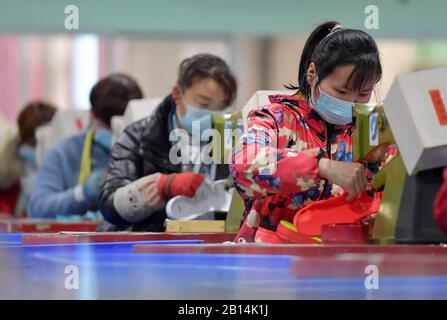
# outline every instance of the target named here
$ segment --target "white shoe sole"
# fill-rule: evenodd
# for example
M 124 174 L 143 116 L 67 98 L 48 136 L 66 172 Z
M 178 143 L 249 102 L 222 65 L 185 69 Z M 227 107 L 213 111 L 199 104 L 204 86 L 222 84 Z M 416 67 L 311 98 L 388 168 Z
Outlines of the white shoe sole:
M 210 212 L 228 212 L 230 207 L 233 193 L 233 189 L 225 190 L 225 184 L 226 180 L 221 180 L 213 182 L 209 182 L 205 180 L 197 191 L 195 196 L 191 198 L 184 196 L 177 196 L 169 200 L 166 206 L 166 214 L 169 219 L 180 220 L 192 220 Z

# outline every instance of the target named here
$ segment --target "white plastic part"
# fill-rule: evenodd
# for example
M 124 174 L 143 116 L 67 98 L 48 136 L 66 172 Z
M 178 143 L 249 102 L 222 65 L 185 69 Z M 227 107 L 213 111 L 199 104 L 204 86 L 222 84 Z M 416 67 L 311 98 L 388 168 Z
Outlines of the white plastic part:
M 408 174 L 412 175 L 420 171 L 446 166 L 447 160 L 447 68 L 444 67 L 398 75 L 395 79 L 384 102 L 384 110 L 406 167 Z
M 197 218 L 210 212 L 228 212 L 230 207 L 233 193 L 233 189 L 225 190 L 225 184 L 226 180 L 220 180 L 212 182 L 205 180 L 204 181 L 197 191 L 195 197 L 191 198 L 184 196 L 177 196 L 169 200 L 166 206 L 166 212 L 169 219 L 180 220 L 192 220 Z
M 119 135 L 123 132 L 126 127 L 132 123 L 142 119 L 152 114 L 155 110 L 162 100 L 162 98 L 148 98 L 146 99 L 138 99 L 130 100 L 126 108 L 125 113 L 121 116 L 116 116 L 112 117 L 111 121 L 112 135 L 112 141 L 115 142 Z
M 68 136 L 81 132 L 89 125 L 89 111 L 83 110 L 58 110 L 55 114 L 52 119 L 47 125 L 41 126 L 36 130 L 36 138 L 37 142 L 36 149 L 36 156 L 37 164 L 40 165 L 47 151 L 54 146 L 57 141 Z
M 247 116 L 250 111 L 254 109 L 259 109 L 269 104 L 270 104 L 269 98 L 267 98 L 271 95 L 275 95 L 279 94 L 286 95 L 292 95 L 295 93 L 292 91 L 283 91 L 263 90 L 259 90 L 254 93 L 247 102 L 242 108 L 242 117 L 244 126 L 244 130 L 247 126 Z

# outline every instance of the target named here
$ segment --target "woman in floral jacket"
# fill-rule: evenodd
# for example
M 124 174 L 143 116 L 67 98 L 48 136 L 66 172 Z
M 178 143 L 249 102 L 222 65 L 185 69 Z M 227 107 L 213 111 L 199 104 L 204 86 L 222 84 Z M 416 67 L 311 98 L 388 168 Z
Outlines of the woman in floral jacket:
M 381 78 L 382 70 L 377 46 L 371 36 L 360 30 L 344 29 L 336 22 L 327 22 L 316 28 L 307 40 L 301 58 L 298 79 L 299 83 L 298 87 L 289 86 L 288 89 L 297 89 L 297 94 L 290 96 L 274 95 L 269 97 L 270 104 L 249 113 L 247 129 L 236 147 L 230 168 L 236 187 L 245 202 L 244 218 L 248 217 L 247 224 L 251 227 L 261 226 L 273 230 L 281 220 L 292 221 L 296 210 L 316 201 L 348 192 L 347 198 L 349 202 L 366 189 L 370 175 L 362 164 L 352 162 L 352 103 L 367 103 L 370 99 L 374 86 Z

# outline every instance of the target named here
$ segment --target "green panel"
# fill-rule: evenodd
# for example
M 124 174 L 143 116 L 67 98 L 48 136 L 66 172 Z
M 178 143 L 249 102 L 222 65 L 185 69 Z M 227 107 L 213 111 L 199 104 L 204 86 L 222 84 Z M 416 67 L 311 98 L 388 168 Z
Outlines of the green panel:
M 230 207 L 229 212 L 228 212 L 225 224 L 225 232 L 230 232 L 228 233 L 236 232 L 238 231 L 240 227 L 245 206 L 243 200 L 237 191 L 238 190 L 234 190 L 233 195 L 232 201 Z
M 64 25 L 65 16 L 64 9 L 66 5 L 73 4 L 78 6 L 80 13 L 80 32 L 151 34 L 221 34 L 248 33 L 260 35 L 283 34 L 307 34 L 320 22 L 331 19 L 339 20 L 345 26 L 364 29 L 365 9 L 367 5 L 377 5 L 379 12 L 379 30 L 369 30 L 372 35 L 383 37 L 447 37 L 447 25 L 445 17 L 447 10 L 447 1 L 437 0 L 426 1 L 402 0 L 375 1 L 371 0 L 342 0 L 338 1 L 322 0 L 305 1 L 293 0 L 227 0 L 223 1 L 209 0 L 76 0 L 65 1 L 57 0 L 0 0 L 0 32 L 73 32 L 65 30 Z
M 242 114 L 240 110 L 232 114 L 230 112 L 223 115 L 213 115 L 213 128 L 216 129 L 219 134 L 220 139 L 216 139 L 215 140 L 216 136 L 214 136 L 213 141 L 213 161 L 216 163 L 229 163 L 231 155 L 232 150 L 243 133 L 243 123 Z
M 416 69 L 421 70 L 432 68 L 439 66 L 447 66 L 447 43 L 444 41 L 423 41 L 425 42 L 420 42 L 415 45 L 415 59 Z
M 378 172 L 374 179 L 373 183 L 375 188 L 384 187 L 382 198 L 378 214 L 376 215 L 372 236 L 373 240 L 379 243 L 395 243 L 395 238 L 396 228 L 400 206 L 406 178 L 406 170 L 400 154 L 397 154 Z
M 397 220 L 406 178 L 406 170 L 399 152 L 375 175 L 373 182 L 373 187 L 377 190 L 383 189 L 381 204 L 375 220 L 372 237 L 375 242 L 384 243 L 393 243 L 395 240 L 395 235 Z M 371 106 L 356 104 L 353 110 L 356 127 L 353 134 L 353 160 L 358 161 L 367 159 L 372 152 L 382 146 L 390 143 L 395 145 L 395 140 L 392 134 L 391 129 L 384 113 L 382 106 Z M 377 134 L 377 140 L 371 139 L 370 135 L 375 131 Z M 377 120 L 372 122 L 376 131 L 371 129 L 371 118 L 373 117 Z

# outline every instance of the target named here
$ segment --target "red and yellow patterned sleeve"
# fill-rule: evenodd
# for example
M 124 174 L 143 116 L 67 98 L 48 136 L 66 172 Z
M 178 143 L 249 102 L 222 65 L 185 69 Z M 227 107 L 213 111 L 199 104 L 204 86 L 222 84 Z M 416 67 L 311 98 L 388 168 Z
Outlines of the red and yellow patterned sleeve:
M 298 151 L 291 148 L 277 148 L 279 136 L 297 135 L 297 132 L 291 129 L 287 122 L 274 116 L 270 105 L 262 109 L 250 112 L 247 119 L 248 125 L 246 130 L 236 146 L 230 167 L 231 173 L 237 189 L 243 198 L 261 198 L 273 194 L 305 191 L 319 184 L 317 150 Z

